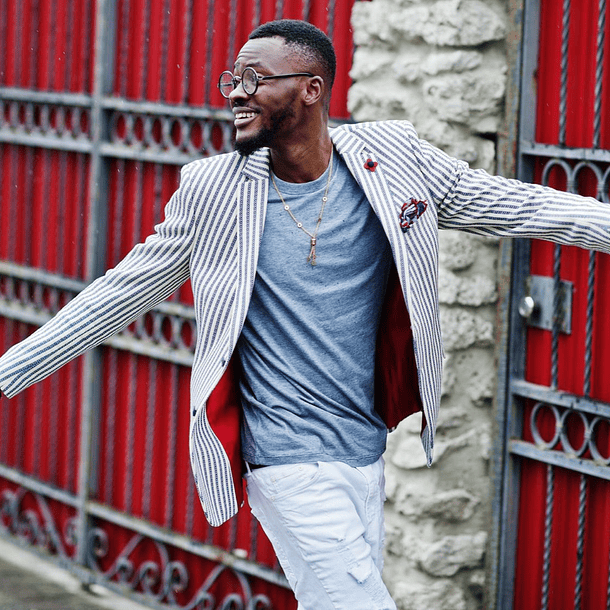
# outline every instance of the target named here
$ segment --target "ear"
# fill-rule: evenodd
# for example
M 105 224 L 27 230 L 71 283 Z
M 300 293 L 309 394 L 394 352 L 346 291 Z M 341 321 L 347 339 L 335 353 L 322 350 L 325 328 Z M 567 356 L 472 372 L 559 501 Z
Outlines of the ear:
M 306 81 L 303 99 L 305 105 L 311 106 L 317 102 L 323 97 L 325 88 L 323 79 L 317 75 L 313 77 L 309 77 Z

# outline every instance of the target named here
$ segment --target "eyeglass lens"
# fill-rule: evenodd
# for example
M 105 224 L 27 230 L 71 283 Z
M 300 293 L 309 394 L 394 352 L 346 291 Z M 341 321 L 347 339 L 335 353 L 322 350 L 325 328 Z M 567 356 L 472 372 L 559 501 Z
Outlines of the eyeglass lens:
M 252 95 L 256 92 L 258 84 L 258 78 L 254 69 L 248 67 L 244 69 L 241 77 L 234 76 L 230 71 L 226 71 L 221 74 L 218 85 L 221 93 L 225 98 L 228 98 L 230 94 L 238 85 L 241 82 L 243 89 L 248 95 Z

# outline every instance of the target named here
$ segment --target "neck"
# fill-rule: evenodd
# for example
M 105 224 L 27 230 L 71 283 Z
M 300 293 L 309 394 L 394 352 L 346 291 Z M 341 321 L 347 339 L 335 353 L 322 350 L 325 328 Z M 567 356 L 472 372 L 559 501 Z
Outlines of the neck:
M 321 176 L 328 167 L 333 150 L 333 146 L 327 128 L 319 132 L 318 136 L 314 138 L 310 137 L 303 141 L 283 146 L 271 147 L 271 160 L 273 171 L 277 177 L 287 182 L 302 183 L 313 181 Z

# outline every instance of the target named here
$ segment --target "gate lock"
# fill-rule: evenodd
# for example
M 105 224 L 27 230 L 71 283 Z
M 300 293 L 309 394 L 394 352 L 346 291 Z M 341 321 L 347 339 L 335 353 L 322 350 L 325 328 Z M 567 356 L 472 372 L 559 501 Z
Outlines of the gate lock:
M 553 330 L 555 283 L 554 277 L 532 275 L 527 277 L 525 295 L 521 300 L 518 307 L 519 314 L 523 317 L 528 325 L 547 330 Z M 560 333 L 571 334 L 572 301 L 573 283 L 565 280 L 561 280 L 558 287 L 557 302 L 557 322 Z

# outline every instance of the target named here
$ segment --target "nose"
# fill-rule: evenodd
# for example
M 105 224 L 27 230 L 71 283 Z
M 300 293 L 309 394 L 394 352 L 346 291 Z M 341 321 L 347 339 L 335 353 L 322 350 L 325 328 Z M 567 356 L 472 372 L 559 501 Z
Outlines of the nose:
M 230 92 L 229 96 L 229 100 L 232 101 L 235 99 L 242 99 L 250 97 L 245 91 L 243 87 L 242 81 L 240 81 L 236 87 Z

